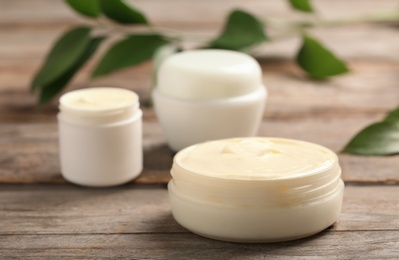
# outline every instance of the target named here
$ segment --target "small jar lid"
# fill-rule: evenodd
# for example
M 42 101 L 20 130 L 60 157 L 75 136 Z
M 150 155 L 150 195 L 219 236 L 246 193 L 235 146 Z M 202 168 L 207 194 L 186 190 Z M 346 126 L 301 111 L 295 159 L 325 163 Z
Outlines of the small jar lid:
M 158 81 L 157 85 L 158 91 L 164 95 L 179 99 L 194 100 L 210 100 L 214 99 L 234 97 L 248 94 L 263 87 L 262 78 L 262 72 L 260 67 L 256 60 L 250 56 L 246 54 L 238 52 L 225 50 L 192 50 L 175 54 L 167 58 L 161 65 L 158 75 Z
M 60 99 L 60 105 L 59 107 L 62 117 L 69 121 L 84 124 L 107 124 L 125 120 L 131 117 L 139 108 L 139 98 L 137 94 L 132 91 L 126 89 L 106 87 L 99 87 L 97 88 L 90 88 L 77 90 L 66 93 Z

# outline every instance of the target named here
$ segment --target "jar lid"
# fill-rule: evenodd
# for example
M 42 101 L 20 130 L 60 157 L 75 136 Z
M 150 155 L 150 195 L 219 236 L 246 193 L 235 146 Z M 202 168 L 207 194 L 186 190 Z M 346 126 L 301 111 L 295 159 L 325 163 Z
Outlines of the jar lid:
M 233 97 L 247 94 L 263 87 L 262 78 L 262 72 L 260 67 L 256 60 L 250 56 L 246 54 L 238 52 L 225 50 L 191 50 L 172 55 L 163 62 L 158 73 L 158 79 L 157 88 L 161 94 L 175 98 L 190 100 L 206 100 Z
M 129 118 L 139 109 L 139 98 L 137 94 L 132 91 L 126 89 L 106 87 L 98 87 L 96 88 L 89 88 L 72 91 L 61 96 L 59 109 L 60 109 L 62 117 L 72 122 L 86 124 L 98 124 L 111 123 L 124 120 Z

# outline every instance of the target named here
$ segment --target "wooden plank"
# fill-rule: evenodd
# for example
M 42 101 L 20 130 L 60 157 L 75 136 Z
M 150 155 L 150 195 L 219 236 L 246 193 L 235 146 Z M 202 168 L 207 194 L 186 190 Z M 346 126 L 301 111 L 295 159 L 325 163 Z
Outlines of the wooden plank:
M 175 222 L 171 214 L 166 189 L 145 189 L 126 187 L 103 189 L 86 189 L 73 186 L 56 185 L 54 186 L 16 186 L 9 188 L 1 189 L 0 194 L 0 234 L 44 234 L 67 233 L 74 234 L 97 233 L 130 233 L 187 232 Z
M 343 208 L 337 224 L 333 226 L 334 230 L 344 231 L 349 230 L 391 230 L 399 230 L 399 186 L 354 186 L 346 185 L 344 192 L 344 197 Z
M 68 185 L 20 186 L 2 185 L 0 192 L 0 235 L 31 234 L 91 234 L 168 233 L 184 233 L 188 231 L 178 225 L 172 217 L 166 189 L 154 187 L 149 188 L 142 188 L 135 186 L 125 186 L 117 188 L 101 189 L 91 189 Z M 348 231 L 399 230 L 399 186 L 349 186 L 345 188 L 343 209 L 338 221 L 330 230 L 335 232 Z
M 65 182 L 60 173 L 58 149 L 58 136 L 55 118 L 53 118 L 51 123 L 5 123 L 0 126 L 0 183 L 61 183 Z M 316 118 L 302 119 L 286 121 L 285 119 L 266 119 L 262 125 L 259 135 L 300 139 L 321 144 L 335 151 L 340 151 L 351 137 L 363 127 L 370 123 L 374 119 L 353 117 L 344 119 L 336 118 L 326 119 Z M 144 122 L 144 169 L 142 174 L 136 179 L 135 183 L 148 184 L 165 184 L 170 178 L 169 172 L 174 154 L 167 146 L 159 124 L 150 114 Z M 399 156 L 377 157 L 346 155 L 340 155 L 340 162 L 343 169 L 343 179 L 350 182 L 373 183 L 399 183 Z
M 0 236 L 0 257 L 6 259 L 18 258 L 41 259 L 81 259 L 125 258 L 134 259 L 241 259 L 347 259 L 396 259 L 399 254 L 399 231 L 337 232 L 327 231 L 309 238 L 289 242 L 269 244 L 248 244 L 230 243 L 206 239 L 193 234 L 183 234 L 179 233 L 173 234 L 117 234 L 111 235 L 107 234 L 61 235 L 22 235 Z

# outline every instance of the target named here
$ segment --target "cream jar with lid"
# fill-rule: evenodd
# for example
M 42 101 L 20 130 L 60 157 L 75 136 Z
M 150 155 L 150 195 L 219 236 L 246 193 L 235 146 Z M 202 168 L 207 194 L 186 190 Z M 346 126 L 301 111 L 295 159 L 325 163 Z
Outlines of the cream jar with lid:
M 64 178 L 73 183 L 89 186 L 112 186 L 128 182 L 138 176 L 141 172 L 143 167 L 142 142 L 142 112 L 139 107 L 139 99 L 137 94 L 126 89 L 102 87 L 103 88 L 91 88 L 73 91 L 65 94 L 60 98 L 60 111 L 58 116 L 61 171 Z
M 176 154 L 171 172 L 173 177 L 168 186 L 173 216 L 179 224 L 193 232 L 206 237 L 220 240 L 236 242 L 276 242 L 301 238 L 320 232 L 336 222 L 342 206 L 344 184 L 340 177 L 341 171 L 336 154 L 327 148 L 308 142 L 288 139 L 260 137 L 256 138 L 241 138 L 218 140 L 190 146 Z
M 218 139 L 245 136 L 252 136 L 256 135 L 262 118 L 267 94 L 266 89 L 262 82 L 262 72 L 258 63 L 251 56 L 239 52 L 223 50 L 191 50 L 169 56 L 161 65 L 158 74 L 157 86 L 152 93 L 156 113 L 163 129 L 170 147 L 176 151 L 196 143 Z

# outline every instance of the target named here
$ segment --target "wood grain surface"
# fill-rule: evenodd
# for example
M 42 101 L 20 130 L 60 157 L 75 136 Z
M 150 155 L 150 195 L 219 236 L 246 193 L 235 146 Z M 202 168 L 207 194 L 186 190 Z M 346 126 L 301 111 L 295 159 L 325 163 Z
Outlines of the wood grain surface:
M 312 237 L 290 242 L 270 244 L 242 244 L 222 242 L 199 237 L 179 226 L 172 217 L 167 197 L 167 190 L 154 187 L 143 188 L 128 186 L 106 189 L 90 189 L 73 186 L 58 185 L 44 186 L 3 185 L 0 195 L 0 256 L 6 258 L 14 256 L 39 258 L 44 256 L 50 258 L 63 256 L 73 258 L 121 257 L 139 259 L 186 259 L 254 259 L 275 257 L 284 258 L 293 257 L 301 259 L 318 258 L 349 259 L 376 259 L 381 257 L 395 259 L 399 252 L 399 186 L 346 186 L 342 212 L 337 223 L 328 229 Z
M 266 44 L 256 49 L 253 53 L 261 65 L 269 95 L 259 135 L 301 139 L 321 144 L 338 153 L 346 185 L 342 212 L 337 223 L 318 235 L 290 242 L 271 244 L 241 244 L 216 241 L 197 236 L 178 225 L 171 215 L 166 186 L 171 177 L 169 172 L 174 154 L 169 149 L 153 109 L 148 106 L 150 99 L 152 66 L 151 61 L 90 82 L 89 75 L 105 47 L 79 73 L 65 91 L 74 89 L 104 85 L 131 89 L 139 94 L 144 114 L 144 171 L 135 181 L 119 187 L 103 189 L 84 188 L 69 184 L 62 178 L 59 165 L 57 121 L 57 99 L 39 111 L 35 105 L 36 97 L 29 93 L 29 83 L 51 45 L 62 32 L 86 20 L 77 16 L 60 0 L 11 1 L 0 0 L 0 259 L 115 258 L 144 259 L 399 259 L 399 155 L 386 157 L 346 155 L 339 152 L 355 133 L 371 123 L 382 119 L 387 112 L 399 105 L 399 35 L 397 26 L 365 24 L 354 24 L 349 26 L 313 29 L 312 33 L 347 62 L 351 69 L 350 73 L 324 81 L 312 81 L 292 62 L 301 41 L 296 37 Z M 195 33 L 208 40 L 219 32 L 228 11 L 237 8 L 245 9 L 261 17 L 293 20 L 307 16 L 291 11 L 286 1 L 238 0 L 210 1 L 176 0 L 136 0 L 131 2 L 139 9 L 144 11 L 156 26 L 180 31 L 189 36 Z M 338 19 L 358 16 L 380 10 L 391 10 L 399 6 L 399 0 L 353 0 L 343 1 L 313 0 L 314 5 L 325 19 Z M 190 48 L 200 44 L 202 40 L 189 40 L 184 47 Z M 271 37 L 278 34 L 271 28 L 268 32 Z
M 166 189 L 158 186 L 143 187 L 125 186 L 117 188 L 99 189 L 90 189 L 73 186 L 57 185 L 19 186 L 13 185 L 5 185 L 0 192 L 0 230 L 3 235 L 34 234 L 89 234 L 150 233 L 155 232 L 164 233 L 189 232 L 177 224 L 172 217 Z M 399 186 L 384 186 L 378 185 L 376 186 L 346 186 L 345 191 L 343 209 L 338 221 L 330 230 L 334 231 L 352 231 L 399 230 Z
M 61 183 L 65 182 L 60 173 L 58 153 L 58 138 L 56 122 L 49 122 L 45 123 L 4 123 L 0 129 L 0 149 L 1 153 L 0 162 L 0 182 L 5 183 Z M 315 118 L 291 120 L 279 119 L 272 119 L 262 124 L 260 136 L 273 136 L 300 139 L 318 143 L 326 146 L 336 151 L 342 149 L 349 138 L 359 130 L 359 125 L 367 125 L 369 118 L 358 118 L 357 120 L 336 118 L 332 119 L 320 119 Z M 167 146 L 160 127 L 156 120 L 144 120 L 144 169 L 142 174 L 133 182 L 143 184 L 165 184 L 170 178 L 170 170 L 174 154 Z M 343 172 L 343 179 L 348 182 L 371 183 L 382 183 L 397 184 L 399 180 L 399 156 L 382 157 L 368 156 L 367 157 L 342 154 L 339 157 Z
M 272 244 L 246 244 L 230 243 L 206 239 L 190 233 L 160 234 L 155 233 L 147 234 L 95 234 L 73 235 L 30 235 L 0 236 L 0 244 L 6 245 L 1 251 L 5 259 L 12 259 L 16 255 L 26 259 L 103 259 L 107 258 L 140 259 L 271 259 L 391 259 L 397 259 L 399 252 L 399 231 L 384 231 L 376 232 L 370 231 L 348 232 L 336 232 L 324 231 L 314 236 L 304 239 L 288 242 Z

